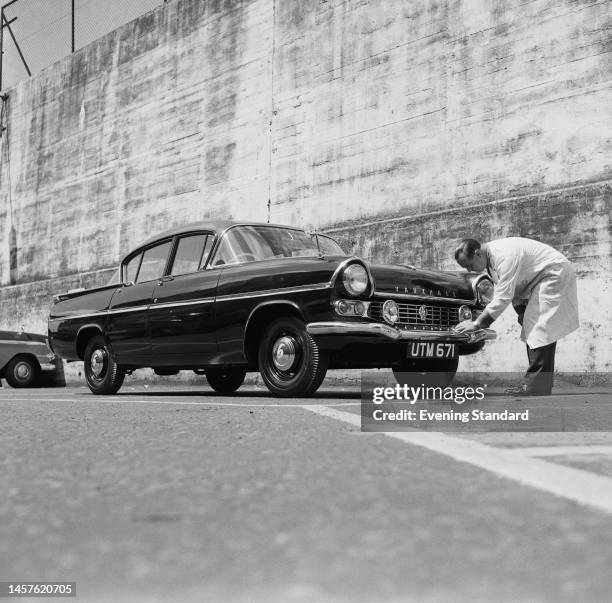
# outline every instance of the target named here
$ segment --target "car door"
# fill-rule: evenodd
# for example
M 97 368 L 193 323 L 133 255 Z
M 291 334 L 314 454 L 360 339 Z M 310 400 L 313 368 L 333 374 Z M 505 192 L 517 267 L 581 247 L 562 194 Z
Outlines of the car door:
M 200 367 L 210 362 L 216 353 L 216 339 L 214 313 L 214 302 L 220 270 L 203 270 L 206 260 L 214 239 L 213 232 L 197 232 L 179 236 L 176 241 L 174 254 L 166 275 L 159 280 L 154 290 L 152 303 L 149 310 L 149 315 L 152 350 L 152 366 Z
M 107 326 L 107 334 L 118 364 L 141 366 L 150 366 L 151 356 L 148 309 L 151 303 L 154 290 L 160 278 L 164 275 L 172 245 L 172 239 L 151 245 L 131 255 L 123 264 L 124 286 L 116 292 L 111 301 Z

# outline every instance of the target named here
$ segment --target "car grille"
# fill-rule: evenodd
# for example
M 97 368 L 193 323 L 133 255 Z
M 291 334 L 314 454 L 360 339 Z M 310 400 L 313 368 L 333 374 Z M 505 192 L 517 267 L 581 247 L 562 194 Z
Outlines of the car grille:
M 458 307 L 452 307 L 440 305 L 409 303 L 398 303 L 399 313 L 399 321 L 394 325 L 402 328 L 420 330 L 444 330 L 452 328 L 459 322 L 458 313 Z M 384 302 L 371 302 L 369 311 L 371 318 L 385 323 L 382 313 L 382 307 Z

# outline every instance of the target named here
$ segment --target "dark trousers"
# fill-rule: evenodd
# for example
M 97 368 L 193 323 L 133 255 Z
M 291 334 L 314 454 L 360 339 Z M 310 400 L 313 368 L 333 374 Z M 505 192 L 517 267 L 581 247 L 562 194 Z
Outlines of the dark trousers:
M 526 385 L 527 392 L 536 395 L 550 395 L 552 391 L 554 368 L 554 361 L 556 346 L 556 341 L 551 344 L 533 349 L 527 346 L 527 351 L 529 362 L 529 366 L 525 375 Z
M 525 375 L 526 387 L 527 392 L 536 395 L 550 395 L 552 392 L 554 368 L 554 360 L 556 348 L 556 342 L 544 346 L 532 349 L 527 345 L 527 353 L 529 362 L 529 366 Z M 519 325 L 523 325 L 523 319 L 526 308 L 526 303 L 524 304 L 513 304 L 515 311 L 517 312 Z

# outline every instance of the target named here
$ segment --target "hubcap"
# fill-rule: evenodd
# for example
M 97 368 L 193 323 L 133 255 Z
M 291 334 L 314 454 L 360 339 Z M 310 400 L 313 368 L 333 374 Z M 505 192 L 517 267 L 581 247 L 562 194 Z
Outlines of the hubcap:
M 95 377 L 100 377 L 104 371 L 105 357 L 104 351 L 100 349 L 96 349 L 92 354 L 90 360 L 91 368 L 92 372 Z
M 277 340 L 274 344 L 272 352 L 272 357 L 274 365 L 278 370 L 285 371 L 289 371 L 294 365 L 296 360 L 298 345 L 296 341 L 292 336 L 284 335 Z
M 30 366 L 24 363 L 19 363 L 16 367 L 15 369 L 16 375 L 19 379 L 24 380 L 28 379 L 30 375 Z

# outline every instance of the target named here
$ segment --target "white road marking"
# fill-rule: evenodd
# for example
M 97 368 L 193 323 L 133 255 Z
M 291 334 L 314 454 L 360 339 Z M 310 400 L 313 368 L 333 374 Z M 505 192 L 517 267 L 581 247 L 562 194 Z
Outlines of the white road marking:
M 612 445 L 574 445 L 556 446 L 540 446 L 516 448 L 510 449 L 514 452 L 523 456 L 534 457 L 548 457 L 573 455 L 587 455 L 591 454 L 598 455 L 612 455 Z
M 274 403 L 258 402 L 256 398 L 242 398 L 244 402 L 220 402 L 208 400 L 206 396 L 201 397 L 198 401 L 185 401 L 161 398 L 150 398 L 141 399 L 131 398 L 127 396 L 119 396 L 111 398 L 106 396 L 101 397 L 93 396 L 66 398 L 22 398 L 18 401 L 36 402 L 39 403 L 62 402 L 71 402 L 80 404 L 85 403 L 94 403 L 100 406 L 107 404 L 142 404 L 177 405 L 181 406 L 188 405 L 207 407 L 213 406 L 218 407 L 240 407 L 244 408 L 251 407 L 290 408 L 298 409 L 310 405 L 299 403 Z M 335 402 L 329 405 L 334 407 L 353 406 L 360 406 L 360 402 Z M 12 401 L 10 397 L 0 397 L 0 403 L 3 399 Z M 321 401 L 313 402 L 313 405 L 319 406 Z
M 585 471 L 534 458 L 524 456 L 511 449 L 491 447 L 481 443 L 440 433 L 414 431 L 416 432 L 381 432 L 382 435 L 410 444 L 423 447 L 433 451 L 487 470 L 495 474 L 575 502 L 612 513 L 612 479 Z M 361 428 L 361 415 L 348 413 L 323 406 L 304 406 L 303 408 L 319 415 L 337 420 Z

